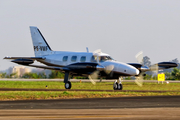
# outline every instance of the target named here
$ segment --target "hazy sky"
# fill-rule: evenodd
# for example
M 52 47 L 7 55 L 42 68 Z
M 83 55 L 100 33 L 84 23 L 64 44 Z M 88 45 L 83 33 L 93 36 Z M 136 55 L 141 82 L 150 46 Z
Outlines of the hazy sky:
M 150 57 L 152 63 L 171 60 L 177 58 L 180 60 L 180 17 L 180 0 L 45 0 L 0 0 L 0 59 L 0 70 L 4 70 L 11 66 L 17 65 L 6 60 L 2 60 L 6 56 L 34 56 L 33 48 L 29 28 L 29 26 L 37 26 L 40 30 L 53 50 L 60 51 L 86 51 L 87 46 L 91 52 L 97 49 L 102 49 L 102 52 L 110 54 L 115 59 L 122 62 L 136 62 L 135 56 L 141 49 L 144 53 L 144 56 Z

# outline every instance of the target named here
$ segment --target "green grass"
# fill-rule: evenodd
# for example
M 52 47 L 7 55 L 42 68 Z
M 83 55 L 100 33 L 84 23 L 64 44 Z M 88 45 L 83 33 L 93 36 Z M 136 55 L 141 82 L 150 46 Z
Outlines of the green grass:
M 135 83 L 125 82 L 123 84 L 123 90 L 170 90 L 169 92 L 162 93 L 148 92 L 145 93 L 141 92 L 101 92 L 73 91 L 66 91 L 64 88 L 64 83 L 62 82 L 48 82 L 36 81 L 38 82 L 32 81 L 34 82 L 26 81 L 0 81 L 0 88 L 39 88 L 45 89 L 47 84 L 49 90 L 50 89 L 64 89 L 64 91 L 0 91 L 0 100 L 14 100 L 33 99 L 57 99 L 62 98 L 60 99 L 77 98 L 92 98 L 111 97 L 116 97 L 135 96 L 145 96 L 164 95 L 180 95 L 180 92 L 171 92 L 171 89 L 172 90 L 177 91 L 175 90 L 180 91 L 180 83 L 159 84 L 155 83 L 144 83 L 143 87 L 138 87 Z M 106 82 L 96 83 L 96 85 L 86 82 L 78 83 L 80 82 L 72 82 L 72 89 L 79 89 L 108 90 L 113 90 L 113 81 L 111 82 Z
M 180 93 L 178 92 L 173 92 L 159 93 L 147 92 L 149 93 L 137 92 L 139 93 L 135 92 L 90 92 L 78 91 L 80 92 L 72 91 L 61 91 L 55 92 L 47 91 L 1 91 L 0 94 L 0 100 L 24 100 L 41 99 L 60 99 L 77 98 L 95 98 L 112 97 L 119 97 L 136 96 L 148 96 L 165 95 L 180 95 Z
M 62 82 L 53 82 L 35 81 L 4 81 L 0 81 L 0 88 L 34 88 L 45 89 L 47 84 L 48 88 L 49 89 L 64 89 L 64 83 Z M 173 83 L 165 84 L 167 83 L 162 84 L 152 83 L 144 83 L 142 88 L 138 86 L 133 82 L 123 82 L 123 90 L 180 90 L 180 83 Z M 85 89 L 102 90 L 113 90 L 113 81 L 111 82 L 97 82 L 96 85 L 94 85 L 88 82 L 81 82 L 83 83 L 77 82 L 72 82 L 72 89 Z

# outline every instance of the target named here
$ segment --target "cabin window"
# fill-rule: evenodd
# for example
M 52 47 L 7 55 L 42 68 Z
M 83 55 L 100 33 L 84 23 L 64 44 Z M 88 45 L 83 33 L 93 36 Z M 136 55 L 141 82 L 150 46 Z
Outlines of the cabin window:
M 77 58 L 77 56 L 72 56 L 71 60 L 72 62 L 76 62 Z
M 68 56 L 64 56 L 63 58 L 63 62 L 66 62 L 68 60 Z
M 80 60 L 81 62 L 85 62 L 86 60 L 86 56 L 82 56 Z
M 109 60 L 114 60 L 109 56 L 100 56 L 99 58 L 99 62 L 103 62 Z
M 91 58 L 91 62 L 97 62 L 97 56 L 92 56 Z

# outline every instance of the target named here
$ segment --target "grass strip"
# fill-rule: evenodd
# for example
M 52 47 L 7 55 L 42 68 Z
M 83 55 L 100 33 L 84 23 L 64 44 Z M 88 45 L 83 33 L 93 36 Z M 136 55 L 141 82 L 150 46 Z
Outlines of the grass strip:
M 180 95 L 180 93 L 178 92 L 172 92 L 158 93 L 150 92 L 146 93 L 140 92 L 106 92 L 87 92 L 81 91 L 83 92 L 69 91 L 52 92 L 50 91 L 31 91 L 1 91 L 0 94 L 0 100 L 30 100 L 47 99 L 62 99 L 79 98 L 98 98 L 115 97 L 119 97 L 136 96 L 149 96 L 170 95 Z
M 59 99 L 78 98 L 93 98 L 112 97 L 116 97 L 137 96 L 146 96 L 167 95 L 180 95 L 180 92 L 170 92 L 173 91 L 180 91 L 180 83 L 159 84 L 155 83 L 144 83 L 143 87 L 138 86 L 134 83 L 124 82 L 123 85 L 123 90 L 155 90 L 170 91 L 168 92 L 159 93 L 155 92 L 105 92 L 90 91 L 89 92 L 85 91 L 65 91 L 67 90 L 61 91 L 0 91 L 0 100 L 25 100 L 46 99 Z M 64 89 L 64 83 L 62 82 L 57 82 L 37 81 L 0 81 L 0 88 L 28 88 L 37 89 L 35 88 L 41 89 L 45 89 L 48 85 L 47 89 Z M 77 82 L 73 82 L 72 85 L 72 89 L 82 89 L 103 90 L 113 90 L 113 80 L 111 84 L 111 82 L 99 82 L 95 85 L 90 84 L 92 83 L 84 82 L 82 80 L 82 83 Z

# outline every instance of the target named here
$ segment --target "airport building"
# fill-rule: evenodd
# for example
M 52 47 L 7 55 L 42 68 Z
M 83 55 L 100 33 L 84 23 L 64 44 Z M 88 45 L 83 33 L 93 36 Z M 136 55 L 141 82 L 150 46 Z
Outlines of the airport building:
M 31 72 L 32 71 L 28 68 L 23 66 L 13 66 L 12 68 L 8 69 L 8 74 L 16 73 L 16 77 L 19 77 L 17 78 L 22 77 L 23 74 Z M 14 75 L 14 77 L 15 77 L 15 76 Z

